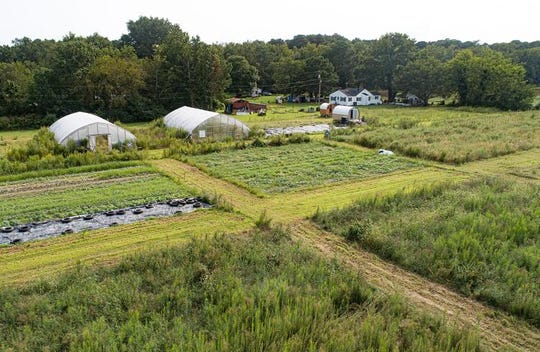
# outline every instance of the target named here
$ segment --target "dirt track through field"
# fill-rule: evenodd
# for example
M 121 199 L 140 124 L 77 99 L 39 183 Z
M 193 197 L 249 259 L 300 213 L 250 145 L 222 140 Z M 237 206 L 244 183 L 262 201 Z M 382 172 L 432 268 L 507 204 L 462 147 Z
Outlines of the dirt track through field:
M 408 298 L 414 305 L 431 311 L 442 312 L 466 325 L 477 328 L 483 345 L 489 350 L 508 349 L 513 349 L 517 351 L 540 351 L 540 332 L 524 323 L 518 322 L 503 313 L 499 312 L 476 301 L 460 295 L 442 285 L 437 284 L 383 260 L 375 255 L 348 243 L 338 236 L 324 231 L 309 221 L 301 220 L 291 224 L 291 231 L 294 237 L 301 242 L 317 249 L 324 255 L 330 258 L 335 258 L 350 267 L 362 273 L 366 280 L 375 286 L 389 292 L 395 292 Z
M 414 305 L 434 312 L 446 314 L 449 318 L 465 325 L 477 328 L 483 344 L 488 350 L 540 351 L 540 333 L 537 329 L 510 317 L 506 314 L 486 306 L 474 300 L 458 294 L 444 286 L 430 281 L 379 258 L 375 255 L 350 244 L 339 236 L 321 230 L 305 218 L 316 210 L 317 204 L 333 202 L 345 206 L 361 196 L 393 193 L 415 186 L 465 177 L 469 170 L 434 170 L 430 168 L 397 173 L 383 177 L 319 189 L 307 192 L 295 192 L 264 198 L 260 198 L 241 188 L 235 186 L 225 181 L 214 178 L 189 165 L 169 159 L 151 161 L 152 164 L 165 174 L 195 189 L 218 195 L 238 211 L 255 219 L 265 210 L 271 218 L 288 221 L 285 225 L 290 227 L 293 238 L 316 249 L 329 258 L 335 258 L 363 274 L 367 281 L 385 291 L 398 293 L 404 296 Z

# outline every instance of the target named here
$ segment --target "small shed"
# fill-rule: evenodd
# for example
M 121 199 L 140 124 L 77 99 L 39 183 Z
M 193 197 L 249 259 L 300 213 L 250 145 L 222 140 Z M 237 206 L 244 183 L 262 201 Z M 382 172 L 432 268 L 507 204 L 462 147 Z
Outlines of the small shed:
M 322 103 L 319 108 L 321 118 L 322 117 L 328 117 L 332 116 L 332 113 L 335 106 L 334 104 L 326 103 Z
M 332 113 L 332 116 L 335 121 L 339 121 L 341 123 L 346 123 L 353 120 L 358 120 L 359 118 L 359 112 L 357 108 L 351 106 L 339 105 L 340 106 L 335 106 Z
M 60 144 L 65 146 L 71 140 L 79 144 L 84 141 L 86 141 L 88 149 L 95 151 L 100 141 L 106 142 L 108 150 L 111 150 L 113 145 L 119 143 L 134 144 L 136 137 L 130 132 L 121 127 L 114 124 L 96 115 L 84 112 L 75 112 L 59 119 L 50 126 L 49 130 L 54 133 L 55 140 Z
M 239 114 L 237 115 L 246 114 L 266 112 L 267 106 L 266 104 L 259 104 L 250 102 L 246 100 L 236 98 L 232 98 L 225 108 L 225 113 L 230 114 Z
M 240 139 L 248 136 L 250 130 L 245 124 L 238 120 L 229 116 L 215 112 L 184 106 L 171 112 L 164 117 L 164 122 L 167 127 L 182 129 L 186 131 L 192 139 L 204 139 L 208 138 L 217 139 L 223 139 L 227 138 Z

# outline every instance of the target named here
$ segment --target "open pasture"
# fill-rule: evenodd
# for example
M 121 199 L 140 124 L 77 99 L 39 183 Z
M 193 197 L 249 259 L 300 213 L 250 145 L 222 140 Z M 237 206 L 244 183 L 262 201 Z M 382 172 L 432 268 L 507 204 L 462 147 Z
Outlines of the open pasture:
M 348 141 L 365 147 L 389 149 L 404 155 L 453 164 L 460 164 L 477 160 L 485 159 L 540 147 L 540 111 L 504 112 L 490 110 L 449 108 L 410 108 L 372 107 L 361 109 L 361 114 L 367 122 L 367 126 L 357 127 L 353 133 L 348 132 L 335 136 L 339 140 Z
M 156 172 L 149 166 L 140 165 L 124 168 L 80 173 L 68 175 L 33 178 L 1 183 L 0 188 L 0 224 L 9 225 L 60 218 L 143 204 L 160 200 L 185 197 L 191 195 L 187 189 Z
M 215 153 L 190 157 L 189 161 L 208 171 L 211 175 L 219 177 L 244 187 L 258 194 L 265 193 L 270 194 L 314 187 L 337 182 L 357 180 L 377 175 L 381 175 L 411 168 L 420 167 L 420 164 L 400 157 L 379 155 L 374 151 L 367 150 L 363 151 L 319 142 L 292 144 L 277 147 L 253 148 Z

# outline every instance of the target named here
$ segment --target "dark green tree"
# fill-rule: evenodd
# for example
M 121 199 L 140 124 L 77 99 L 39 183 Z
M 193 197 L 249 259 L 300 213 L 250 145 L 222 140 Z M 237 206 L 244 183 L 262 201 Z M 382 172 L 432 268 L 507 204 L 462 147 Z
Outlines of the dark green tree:
M 228 89 L 229 92 L 240 95 L 246 94 L 250 93 L 252 88 L 256 87 L 259 80 L 259 76 L 257 68 L 251 65 L 248 61 L 244 56 L 234 55 L 227 58 L 227 62 L 229 63 L 230 67 L 231 84 Z
M 461 105 L 494 107 L 506 110 L 518 110 L 530 107 L 534 94 L 532 87 L 525 82 L 525 69 L 520 65 L 514 63 L 500 53 L 487 48 L 485 48 L 480 52 L 476 54 L 467 49 L 460 52 L 450 62 L 450 70 L 453 87 L 459 96 L 459 101 Z
M 449 81 L 448 66 L 436 57 L 428 48 L 422 50 L 416 55 L 414 59 L 398 70 L 395 79 L 395 88 L 405 93 L 410 93 L 415 95 L 421 99 L 426 106 L 430 98 L 436 94 L 444 96 L 448 93 Z
M 535 47 L 537 48 L 532 48 L 520 50 L 517 54 L 518 58 L 518 62 L 522 64 L 526 70 L 526 77 L 529 83 L 537 85 L 540 85 L 540 47 Z
M 31 85 L 33 81 L 33 71 L 27 64 L 20 62 L 4 63 L 0 62 L 0 114 L 13 115 L 26 113 L 29 109 L 28 106 L 28 99 Z
M 169 110 L 184 105 L 206 109 L 216 109 L 218 99 L 223 99 L 224 91 L 230 84 L 230 77 L 229 68 L 225 61 L 221 48 L 205 44 L 197 37 L 190 39 L 189 35 L 177 28 L 166 39 L 157 52 L 161 62 L 160 70 L 163 74 L 164 79 L 161 93 L 165 108 Z
M 406 65 L 411 59 L 416 49 L 414 44 L 414 40 L 410 39 L 406 34 L 396 33 L 390 33 L 384 35 L 377 40 L 371 43 L 360 66 L 361 70 L 356 74 L 365 77 L 370 76 L 370 85 L 379 87 L 388 90 L 388 97 L 391 102 L 395 98 L 394 77 L 398 69 Z
M 178 29 L 178 26 L 171 23 L 166 19 L 142 16 L 135 21 L 131 20 L 127 23 L 128 30 L 128 34 L 123 35 L 120 40 L 120 44 L 132 46 L 139 57 L 142 58 L 151 57 L 154 53 L 156 46 L 162 43 L 165 39 L 173 30 Z
M 54 113 L 58 115 L 62 115 L 83 109 L 85 108 L 84 101 L 85 90 L 84 81 L 89 67 L 100 54 L 100 49 L 96 47 L 85 38 L 70 35 L 56 45 L 54 51 L 51 56 L 51 65 L 37 73 L 31 92 L 30 102 L 35 106 L 37 111 L 41 113 Z
M 94 111 L 99 111 L 108 115 L 126 108 L 129 102 L 133 102 L 139 99 L 139 91 L 142 87 L 144 83 L 143 78 L 143 72 L 141 64 L 131 49 L 131 55 L 118 52 L 111 54 L 107 54 L 100 56 L 89 66 L 85 76 L 81 83 L 85 85 L 86 92 L 85 97 L 85 105 L 90 107 Z

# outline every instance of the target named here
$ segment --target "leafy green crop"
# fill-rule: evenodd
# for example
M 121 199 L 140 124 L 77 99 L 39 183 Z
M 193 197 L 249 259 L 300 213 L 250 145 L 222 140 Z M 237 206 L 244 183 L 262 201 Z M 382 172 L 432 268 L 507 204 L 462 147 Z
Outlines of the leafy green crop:
M 228 151 L 192 157 L 189 160 L 207 170 L 213 175 L 233 182 L 255 191 L 262 191 L 268 193 L 278 193 L 336 182 L 355 180 L 419 166 L 416 162 L 393 156 L 380 156 L 375 152 L 354 150 L 342 147 L 338 147 L 316 142 L 302 144 L 294 144 L 278 147 L 251 148 L 244 150 Z

